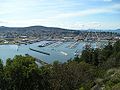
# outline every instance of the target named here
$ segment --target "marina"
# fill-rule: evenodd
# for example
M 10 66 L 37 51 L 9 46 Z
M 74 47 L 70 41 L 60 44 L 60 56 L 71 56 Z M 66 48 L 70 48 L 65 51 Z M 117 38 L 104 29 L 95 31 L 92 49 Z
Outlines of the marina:
M 50 41 L 46 43 L 44 43 L 39 45 L 38 47 L 45 47 L 50 45 L 56 42 L 54 41 Z
M 6 60 L 6 59 L 11 58 L 12 58 L 16 55 L 23 55 L 28 54 L 34 57 L 44 61 L 48 63 L 52 63 L 53 61 L 58 60 L 61 62 L 66 62 L 68 60 L 77 56 L 81 53 L 84 48 L 84 47 L 86 44 L 87 43 L 83 41 L 75 42 L 65 42 L 57 41 L 53 43 L 53 41 L 39 41 L 41 42 L 32 43 L 34 44 L 30 44 L 24 45 L 26 44 L 16 45 L 0 45 L 0 57 L 3 61 L 5 64 Z M 91 47 L 95 48 L 96 47 L 96 43 L 94 41 L 92 44 L 91 42 Z M 102 44 L 106 44 L 107 46 L 107 42 L 103 41 L 103 42 L 100 43 Z M 43 45 L 43 44 L 47 46 L 42 47 L 38 47 L 39 45 Z M 67 47 L 71 45 L 72 45 L 73 48 Z M 44 43 L 49 43 L 49 45 L 48 45 Z
M 74 43 L 70 44 L 69 48 L 74 48 L 80 43 L 78 42 L 72 42 Z

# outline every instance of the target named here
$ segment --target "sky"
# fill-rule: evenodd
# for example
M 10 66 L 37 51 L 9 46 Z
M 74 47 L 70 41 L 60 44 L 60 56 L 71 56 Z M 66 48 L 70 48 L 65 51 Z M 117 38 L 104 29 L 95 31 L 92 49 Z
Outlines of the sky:
M 110 29 L 116 29 L 120 28 L 120 0 L 0 0 L 0 26 L 17 27 L 25 27 L 29 26 L 40 25 L 50 27 L 57 27 L 71 29 L 94 29 L 105 29 L 103 30 Z

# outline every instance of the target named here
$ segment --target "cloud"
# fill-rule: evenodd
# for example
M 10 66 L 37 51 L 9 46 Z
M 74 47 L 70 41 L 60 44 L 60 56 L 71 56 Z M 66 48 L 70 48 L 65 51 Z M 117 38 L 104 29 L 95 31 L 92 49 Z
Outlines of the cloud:
M 36 18 L 38 17 L 31 19 L 18 19 L 20 20 L 16 19 L 11 19 L 5 20 L 1 22 L 1 23 L 5 22 L 3 23 L 7 25 L 22 26 L 37 25 L 48 25 L 46 26 L 51 25 L 58 24 L 59 27 L 60 23 L 62 23 L 66 21 L 67 23 L 69 19 L 70 20 L 72 19 L 70 18 L 78 17 L 82 17 L 80 18 L 87 16 L 96 14 L 113 13 L 118 13 L 116 14 L 120 13 L 119 11 L 120 7 L 120 4 L 115 4 L 111 6 L 108 6 L 100 8 L 93 8 L 80 11 L 64 13 L 62 12 L 63 13 L 59 12 L 55 13 L 54 14 L 53 16 L 49 15 L 47 16 L 49 17 L 38 18 L 40 17 Z M 64 25 L 66 25 L 69 27 L 76 27 L 82 28 L 87 27 L 94 27 L 94 28 L 101 25 L 99 24 L 101 23 L 96 22 L 98 23 L 94 22 L 89 22 L 91 23 L 83 24 L 74 24 L 73 26 L 71 25 L 72 24 L 68 25 L 70 23 L 66 24 Z M 5 23 L 6 22 L 8 23 Z
M 120 4 L 115 2 L 114 0 L 56 0 L 51 1 L 47 0 L 8 0 L 3 0 L 3 3 L 1 0 L 0 5 L 0 18 L 1 22 L 0 23 L 1 25 L 12 26 L 24 26 L 37 25 L 54 26 L 67 27 L 71 27 L 75 28 L 76 27 L 80 28 L 91 27 L 95 27 L 99 26 L 100 23 L 98 21 L 102 21 L 97 18 L 97 14 L 98 15 L 101 17 L 107 18 L 104 21 L 109 21 L 111 20 L 107 20 L 112 17 L 114 20 L 111 19 L 112 23 L 114 23 L 120 19 L 116 19 L 117 17 L 115 16 L 119 16 L 120 12 Z M 75 23 L 79 20 L 81 20 L 81 22 L 89 21 L 86 23 Z M 90 22 L 89 18 L 95 21 L 96 19 L 96 22 Z M 106 13 L 111 15 L 106 17 Z M 110 3 L 108 2 L 113 2 L 114 1 L 114 3 Z M 95 15 L 95 19 L 94 17 Z M 89 17 L 87 18 L 85 17 Z M 106 26 L 108 26 L 107 24 Z
M 68 24 L 67 27 L 68 29 L 72 29 L 81 30 L 79 29 L 84 30 L 91 29 L 95 29 L 104 30 L 102 29 L 106 30 L 111 29 L 116 29 L 120 28 L 120 23 L 114 23 L 110 22 L 109 24 L 106 22 L 100 22 L 92 21 L 90 22 L 79 22 Z
M 109 13 L 120 13 L 119 9 L 120 11 L 120 4 L 114 4 L 114 5 L 100 8 L 93 8 L 80 11 L 68 13 L 61 13 L 59 14 L 55 17 L 52 18 L 67 18 L 81 16 L 79 17 L 86 16 L 96 14 Z
M 112 2 L 112 0 L 103 0 L 106 2 Z
M 2 21 L 0 21 L 0 23 L 5 23 Z
M 102 13 L 109 12 L 109 10 L 103 9 L 87 9 L 89 10 L 84 10 L 82 11 L 69 13 L 64 13 L 57 16 L 60 17 L 69 17 L 82 16 L 87 16 L 88 15 Z
M 4 26 L 10 26 L 21 27 L 22 26 L 23 27 L 37 25 L 44 25 L 42 26 L 46 25 L 44 26 L 49 26 L 50 22 L 51 24 L 55 23 L 57 21 L 52 19 L 53 18 L 46 18 L 38 19 L 40 18 L 36 19 L 38 18 L 34 19 L 23 19 L 19 20 L 17 19 L 13 19 L 1 20 L 0 23 L 0 27 L 1 25 Z M 55 25 L 56 24 L 54 24 L 54 25 Z
M 85 23 L 81 22 L 77 22 L 73 24 L 69 25 L 69 28 L 76 29 L 95 29 L 102 28 L 100 27 L 104 25 L 100 22 L 93 21 L 91 22 L 83 22 Z
M 0 21 L 0 24 L 5 24 L 9 22 L 4 21 Z
M 114 0 L 91 0 L 89 1 L 101 2 L 112 2 Z

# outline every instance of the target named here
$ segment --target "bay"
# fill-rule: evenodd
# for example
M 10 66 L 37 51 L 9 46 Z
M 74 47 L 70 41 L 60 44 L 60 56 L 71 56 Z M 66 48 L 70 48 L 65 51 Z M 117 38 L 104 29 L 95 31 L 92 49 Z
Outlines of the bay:
M 17 45 L 0 45 L 0 59 L 4 60 L 3 61 L 4 64 L 6 61 L 6 59 L 11 58 L 12 58 L 16 55 L 23 55 L 28 54 L 34 57 L 42 60 L 48 63 L 52 63 L 53 61 L 57 60 L 61 62 L 64 62 L 75 57 L 76 50 L 77 51 L 82 52 L 84 45 L 85 47 L 86 42 L 82 41 L 78 42 L 74 47 L 74 43 L 76 42 L 63 42 L 57 41 L 59 42 L 47 41 L 43 41 L 35 43 L 31 44 L 26 44 L 28 45 L 23 44 L 19 45 L 21 46 Z M 49 53 L 51 54 L 49 55 L 48 55 L 36 52 L 29 49 L 30 48 L 37 50 L 42 51 Z M 44 47 L 39 47 L 37 46 L 42 45 L 50 42 L 54 42 L 53 43 Z M 96 46 L 96 42 L 94 42 L 91 44 L 94 49 Z

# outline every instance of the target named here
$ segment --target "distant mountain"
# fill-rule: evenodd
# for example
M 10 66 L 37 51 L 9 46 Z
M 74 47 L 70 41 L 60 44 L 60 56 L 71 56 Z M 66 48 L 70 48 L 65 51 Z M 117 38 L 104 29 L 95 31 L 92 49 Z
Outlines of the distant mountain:
M 106 32 L 110 32 L 119 33 L 120 35 L 120 29 L 115 29 L 117 30 L 103 30 Z
M 0 32 L 12 31 L 11 32 L 13 31 L 22 32 L 37 31 L 35 32 L 47 32 L 45 31 L 50 32 L 70 32 L 74 30 L 61 29 L 63 28 L 50 27 L 38 26 L 22 27 L 9 27 L 1 26 L 0 28 Z
M 120 33 L 120 29 L 112 30 L 101 30 L 93 29 L 89 29 L 84 31 L 91 32 L 109 32 Z
M 53 33 L 51 32 L 56 33 L 79 33 L 80 31 L 84 32 L 82 31 L 93 32 L 111 32 L 120 33 L 120 29 L 112 30 L 98 30 L 94 29 L 82 30 L 76 30 L 66 29 L 54 27 L 49 27 L 41 26 L 37 26 L 23 27 L 10 27 L 0 26 L 0 32 L 19 32 L 23 33 L 27 32 L 25 33 L 35 31 L 36 33 L 39 32 L 37 33 L 44 32 L 49 32 Z
M 9 30 L 13 30 L 11 31 L 20 30 L 39 30 L 43 31 L 41 30 L 46 31 L 57 31 L 55 30 L 59 31 L 58 30 L 62 31 L 66 31 L 68 29 L 64 29 L 55 27 L 49 27 L 41 26 L 37 26 L 23 27 L 10 27 L 0 26 L 0 31 L 3 30 L 1 31 L 6 30 L 6 31 Z M 71 31 L 73 31 L 72 29 Z
M 72 37 L 74 33 L 74 35 L 78 35 L 81 31 L 66 29 L 59 28 L 55 27 L 52 27 L 38 26 L 22 27 L 9 27 L 1 26 L 0 29 L 0 33 L 3 35 L 7 34 L 8 35 L 14 35 L 12 34 L 17 35 L 22 35 L 33 36 L 37 36 L 37 37 L 41 36 L 45 37 L 43 36 L 49 36 L 47 37 L 54 36 L 61 36 L 59 35 L 64 36 L 71 36 L 72 34 Z
M 120 29 L 116 29 L 118 30 L 112 30 L 112 32 L 120 33 Z

